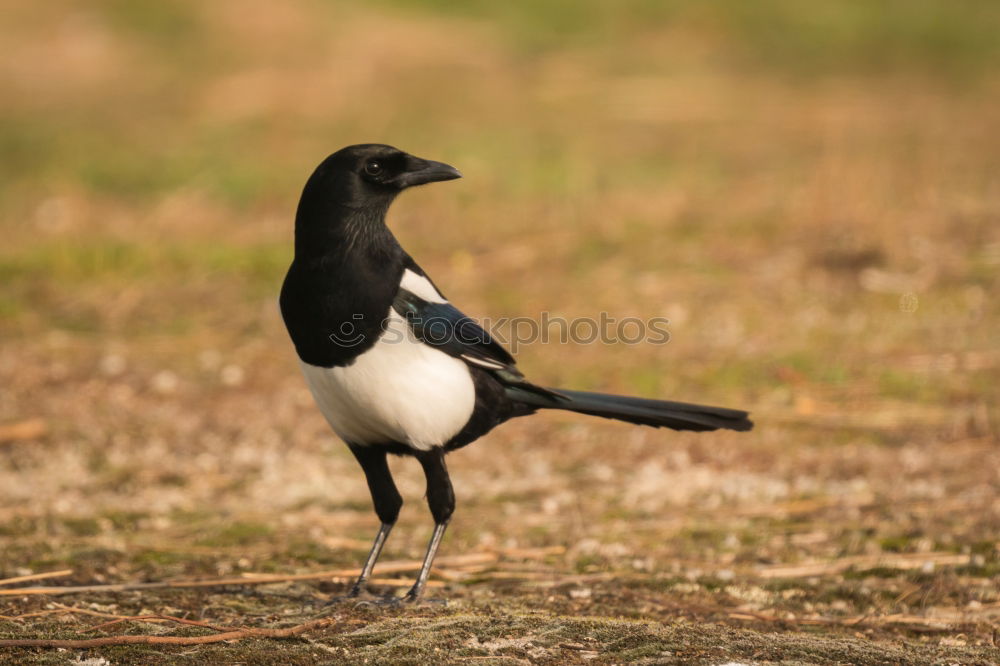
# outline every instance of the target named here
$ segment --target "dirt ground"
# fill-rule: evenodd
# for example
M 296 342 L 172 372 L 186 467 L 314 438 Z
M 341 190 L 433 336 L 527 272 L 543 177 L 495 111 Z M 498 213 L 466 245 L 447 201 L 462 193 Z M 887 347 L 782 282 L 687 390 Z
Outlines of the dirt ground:
M 0 639 L 82 639 L 120 634 L 212 637 L 225 628 L 286 628 L 326 618 L 301 635 L 190 645 L 132 645 L 74 649 L 0 647 L 0 662 L 36 664 L 589 663 L 1000 664 L 1000 350 L 995 296 L 1000 288 L 1000 90 L 995 79 L 997 12 L 965 13 L 914 0 L 887 14 L 859 2 L 816 15 L 775 0 L 748 14 L 738 2 L 670 5 L 582 2 L 571 22 L 551 3 L 493 14 L 483 2 L 458 13 L 428 2 L 380 2 L 365 7 L 304 1 L 283 3 L 8 3 L 0 121 L 0 537 Z M 749 408 L 757 425 L 752 433 L 673 433 L 554 413 L 517 420 L 448 458 L 459 503 L 428 592 L 449 603 L 390 609 L 338 602 L 378 526 L 361 472 L 312 404 L 277 312 L 276 294 L 291 252 L 291 222 L 298 191 L 316 162 L 343 144 L 376 139 L 461 168 L 465 179 L 405 194 L 389 214 L 393 231 L 454 302 L 474 317 L 666 317 L 668 345 L 526 343 L 517 350 L 520 367 L 538 383 Z M 432 531 L 418 465 L 391 462 L 406 504 L 375 576 L 382 593 L 403 593 Z

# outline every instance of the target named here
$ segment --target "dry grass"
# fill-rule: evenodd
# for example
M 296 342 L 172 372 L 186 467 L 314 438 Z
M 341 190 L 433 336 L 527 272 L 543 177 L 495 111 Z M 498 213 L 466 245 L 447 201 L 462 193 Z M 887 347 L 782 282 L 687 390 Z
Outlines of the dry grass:
M 581 662 L 992 663 L 1000 601 L 997 294 L 1000 262 L 1000 91 L 994 78 L 996 11 L 962 17 L 923 1 L 897 5 L 893 20 L 859 2 L 815 18 L 787 2 L 761 3 L 759 14 L 679 2 L 663 12 L 650 3 L 581 3 L 572 22 L 547 3 L 532 11 L 493 10 L 474 2 L 458 16 L 415 1 L 353 7 L 303 2 L 105 3 L 83 10 L 70 3 L 10 3 L 3 26 L 0 202 L 0 576 L 8 578 L 71 569 L 71 576 L 18 585 L 92 585 L 323 572 L 358 565 L 376 524 L 357 466 L 312 407 L 275 308 L 275 294 L 290 253 L 291 214 L 302 181 L 324 154 L 348 142 L 379 140 L 460 166 L 467 178 L 405 195 L 390 215 L 396 234 L 456 303 L 473 316 L 668 316 L 672 338 L 668 346 L 530 345 L 518 353 L 523 369 L 540 382 L 752 408 L 759 426 L 751 435 L 666 433 L 553 414 L 510 424 L 449 459 L 460 503 L 443 555 L 554 548 L 544 559 L 494 558 L 442 572 L 449 608 L 375 612 L 340 607 L 336 623 L 304 639 L 181 648 L 122 647 L 86 652 L 119 663 L 234 661 L 253 663 L 488 661 Z M 310 620 L 341 584 L 293 581 L 253 587 L 81 594 L 58 599 L 68 607 L 113 615 L 178 615 L 227 626 L 279 627 Z M 3 596 L 3 637 L 75 638 L 95 621 L 41 596 Z M 418 469 L 398 460 L 393 463 L 407 504 L 386 558 L 419 558 L 431 528 Z M 77 654 L 25 650 L 14 657 L 27 663 L 70 663 Z M 140 623 L 130 632 L 174 631 Z

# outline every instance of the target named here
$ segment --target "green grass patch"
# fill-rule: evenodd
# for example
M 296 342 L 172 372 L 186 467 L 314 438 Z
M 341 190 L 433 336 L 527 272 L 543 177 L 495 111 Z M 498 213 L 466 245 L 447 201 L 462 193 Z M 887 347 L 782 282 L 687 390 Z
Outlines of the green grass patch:
M 890 73 L 923 73 L 947 82 L 984 80 L 1000 62 L 1000 7 L 992 3 L 944 3 L 933 0 L 891 0 L 885 3 L 853 0 L 817 5 L 789 0 L 768 0 L 750 3 L 735 0 L 707 3 L 692 0 L 627 0 L 615 3 L 561 0 L 533 3 L 497 3 L 480 0 L 458 3 L 441 0 L 383 0 L 383 4 L 424 12 L 481 19 L 499 27 L 511 44 L 528 53 L 583 46 L 604 46 L 653 29 L 700 33 L 716 43 L 715 59 L 735 68 L 765 70 L 797 78 L 845 75 L 880 75 Z
M 273 535 L 274 531 L 273 527 L 264 523 L 248 522 L 237 522 L 220 529 L 216 532 L 198 539 L 196 543 L 201 546 L 220 547 L 227 547 L 246 546 L 266 540 Z
M 173 244 L 141 243 L 111 239 L 102 239 L 83 242 L 55 241 L 36 245 L 15 254 L 7 253 L 0 256 L 0 280 L 8 283 L 21 280 L 36 284 L 40 281 L 123 281 L 141 279 L 171 279 L 195 273 L 204 278 L 214 274 L 239 278 L 253 285 L 265 284 L 275 291 L 291 258 L 291 252 L 287 244 L 260 244 L 245 246 L 198 243 Z

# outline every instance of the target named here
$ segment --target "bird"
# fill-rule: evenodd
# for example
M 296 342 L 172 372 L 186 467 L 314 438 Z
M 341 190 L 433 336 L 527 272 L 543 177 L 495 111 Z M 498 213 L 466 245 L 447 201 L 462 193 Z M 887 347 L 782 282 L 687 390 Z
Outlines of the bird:
M 403 597 L 381 597 L 389 603 L 417 602 L 422 597 L 433 561 L 457 503 L 445 461 L 446 455 L 469 444 L 510 419 L 545 410 L 563 410 L 641 425 L 691 431 L 750 430 L 753 426 L 747 411 L 670 401 L 543 387 L 528 380 L 517 367 L 514 357 L 473 319 L 456 308 L 396 239 L 385 222 L 388 209 L 399 194 L 410 187 L 460 178 L 462 174 L 449 164 L 416 157 L 391 146 L 373 143 L 347 146 L 331 154 L 316 167 L 303 188 L 294 221 L 294 255 L 280 290 L 280 311 L 313 399 L 333 431 L 344 441 L 362 469 L 380 525 L 361 572 L 345 598 L 360 599 L 373 596 L 366 585 L 404 504 L 387 464 L 388 455 L 412 457 L 421 465 L 426 479 L 426 500 L 435 525 L 414 584 Z

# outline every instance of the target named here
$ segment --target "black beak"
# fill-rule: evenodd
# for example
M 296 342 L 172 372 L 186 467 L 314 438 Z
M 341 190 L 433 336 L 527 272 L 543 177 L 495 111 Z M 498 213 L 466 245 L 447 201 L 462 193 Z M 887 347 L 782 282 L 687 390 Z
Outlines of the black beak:
M 462 174 L 455 168 L 447 164 L 434 161 L 413 158 L 408 166 L 408 170 L 393 180 L 401 188 L 409 187 L 434 182 L 451 180 L 461 178 Z

